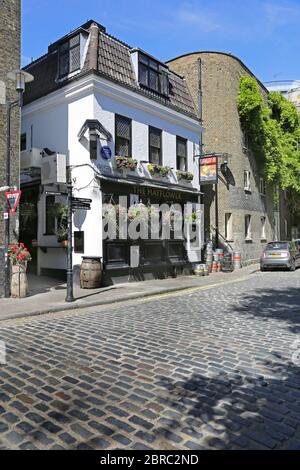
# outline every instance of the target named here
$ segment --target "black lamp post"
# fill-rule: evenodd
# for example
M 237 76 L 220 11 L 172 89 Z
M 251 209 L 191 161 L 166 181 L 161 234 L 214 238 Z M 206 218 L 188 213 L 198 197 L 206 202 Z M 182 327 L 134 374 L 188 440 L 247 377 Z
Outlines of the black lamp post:
M 16 86 L 16 90 L 18 93 L 18 100 L 7 103 L 7 140 L 6 163 L 6 175 L 5 184 L 9 189 L 11 185 L 11 119 L 12 110 L 16 107 L 22 108 L 23 102 L 23 96 L 25 89 L 25 84 L 33 81 L 34 77 L 30 74 L 21 70 L 16 70 L 7 74 L 8 78 L 15 81 Z M 8 253 L 10 234 L 10 223 L 9 214 L 10 210 L 7 202 L 6 210 L 7 214 L 5 221 L 4 248 L 5 264 L 4 272 L 5 270 L 4 294 L 6 298 L 10 297 L 10 274 Z

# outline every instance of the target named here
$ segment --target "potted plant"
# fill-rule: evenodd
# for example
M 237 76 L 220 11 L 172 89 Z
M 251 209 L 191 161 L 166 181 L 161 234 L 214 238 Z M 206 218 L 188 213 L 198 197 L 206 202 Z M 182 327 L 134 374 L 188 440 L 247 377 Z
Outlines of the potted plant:
M 192 181 L 194 177 L 193 173 L 185 171 L 178 170 L 176 173 L 177 175 L 178 180 L 184 180 L 190 182 Z
M 27 267 L 27 263 L 31 260 L 31 256 L 28 250 L 23 243 L 17 243 L 10 246 L 8 250 L 8 256 L 10 260 L 11 264 L 12 271 L 11 282 L 11 296 L 15 298 L 22 298 L 27 296 L 28 292 L 28 284 L 26 272 Z
M 153 164 L 149 164 L 147 167 L 150 174 L 154 176 L 165 177 L 167 177 L 169 174 L 171 170 L 171 168 L 167 166 L 162 166 Z
M 137 167 L 137 160 L 135 160 L 135 159 L 123 156 L 116 156 L 115 159 L 115 164 L 117 169 L 120 170 L 124 170 L 135 171 Z
M 63 247 L 67 247 L 68 231 L 68 207 L 66 204 L 60 203 L 55 203 L 50 210 L 52 214 L 56 217 L 57 221 L 57 229 L 56 233 L 57 237 L 57 241 L 60 242 Z

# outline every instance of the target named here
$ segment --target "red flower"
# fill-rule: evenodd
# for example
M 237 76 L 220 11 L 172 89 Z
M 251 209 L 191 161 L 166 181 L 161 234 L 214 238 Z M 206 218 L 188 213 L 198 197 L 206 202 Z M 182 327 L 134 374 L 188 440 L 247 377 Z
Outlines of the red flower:
M 19 244 L 20 248 L 24 248 L 24 243 L 20 242 L 22 243 Z

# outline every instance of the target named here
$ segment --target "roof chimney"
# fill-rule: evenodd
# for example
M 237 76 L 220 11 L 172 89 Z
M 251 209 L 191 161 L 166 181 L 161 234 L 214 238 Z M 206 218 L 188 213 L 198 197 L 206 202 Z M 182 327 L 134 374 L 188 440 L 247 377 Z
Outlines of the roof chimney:
M 98 70 L 98 58 L 99 38 L 99 28 L 97 24 L 96 23 L 92 23 L 90 27 L 90 46 L 89 44 L 90 51 L 89 60 L 90 64 L 89 65 L 91 70 Z

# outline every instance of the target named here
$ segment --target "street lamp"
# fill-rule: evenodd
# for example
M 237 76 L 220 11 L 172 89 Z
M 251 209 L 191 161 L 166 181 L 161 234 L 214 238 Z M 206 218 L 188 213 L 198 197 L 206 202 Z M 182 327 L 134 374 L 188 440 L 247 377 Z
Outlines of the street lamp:
M 11 152 L 11 118 L 12 110 L 16 107 L 22 107 L 23 103 L 23 96 L 26 83 L 33 82 L 34 77 L 30 74 L 21 70 L 16 70 L 8 73 L 7 78 L 15 82 L 15 88 L 18 93 L 18 100 L 7 103 L 7 141 L 6 164 L 6 178 L 5 185 L 10 188 L 11 186 L 11 166 L 10 162 Z M 5 236 L 4 245 L 5 267 L 5 274 L 4 293 L 6 298 L 10 297 L 10 275 L 8 253 L 10 233 L 9 206 L 7 202 L 7 215 L 5 219 Z

